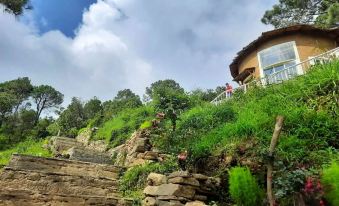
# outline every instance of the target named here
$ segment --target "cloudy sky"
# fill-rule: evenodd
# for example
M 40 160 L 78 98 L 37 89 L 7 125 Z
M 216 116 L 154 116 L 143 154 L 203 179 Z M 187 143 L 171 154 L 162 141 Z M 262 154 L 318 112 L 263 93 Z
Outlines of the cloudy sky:
M 22 17 L 16 18 L 0 10 L 0 82 L 25 76 L 29 77 L 34 84 L 48 84 L 65 94 L 67 103 L 72 96 L 80 97 L 85 100 L 95 96 L 105 100 L 113 98 L 119 89 L 130 88 L 141 96 L 144 92 L 146 86 L 159 79 L 174 79 L 187 90 L 198 88 L 213 88 L 231 81 L 228 66 L 237 52 L 264 31 L 273 29 L 269 26 L 264 25 L 259 21 L 265 10 L 270 9 L 276 0 L 128 0 L 32 0 L 33 10 L 25 13 Z

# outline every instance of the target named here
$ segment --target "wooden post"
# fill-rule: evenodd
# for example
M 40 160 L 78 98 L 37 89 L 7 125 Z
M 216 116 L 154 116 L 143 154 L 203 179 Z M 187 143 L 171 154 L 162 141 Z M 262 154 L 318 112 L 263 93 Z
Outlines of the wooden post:
M 270 206 L 274 206 L 275 205 L 275 201 L 274 196 L 272 189 L 272 179 L 274 160 L 274 156 L 273 156 L 275 148 L 277 144 L 280 133 L 282 129 L 284 118 L 283 116 L 277 116 L 274 130 L 269 149 L 268 156 L 269 158 L 267 166 L 267 195 Z

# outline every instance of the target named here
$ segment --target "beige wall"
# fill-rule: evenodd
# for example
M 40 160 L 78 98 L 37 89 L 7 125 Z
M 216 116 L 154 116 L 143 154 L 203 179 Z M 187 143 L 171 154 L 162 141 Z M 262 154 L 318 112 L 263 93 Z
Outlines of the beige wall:
M 317 55 L 323 53 L 323 52 L 334 48 L 337 46 L 335 41 L 330 39 L 318 36 L 313 36 L 302 34 L 293 34 L 295 35 L 282 36 L 266 42 L 259 47 L 254 51 L 249 54 L 240 62 L 239 67 L 239 74 L 247 68 L 255 67 L 255 77 L 258 78 L 260 77 L 260 71 L 259 64 L 257 56 L 257 53 L 264 49 L 265 49 L 278 44 L 293 41 L 295 41 L 297 48 L 300 60 L 301 61 L 308 59 L 308 57 Z

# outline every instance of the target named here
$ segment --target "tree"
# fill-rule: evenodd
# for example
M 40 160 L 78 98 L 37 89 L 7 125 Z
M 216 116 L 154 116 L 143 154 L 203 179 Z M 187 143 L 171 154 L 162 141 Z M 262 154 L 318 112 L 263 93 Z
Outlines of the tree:
M 151 84 L 151 87 L 146 87 L 146 94 L 151 98 L 156 109 L 160 112 L 165 112 L 165 118 L 170 119 L 172 124 L 173 130 L 175 130 L 178 113 L 188 108 L 189 106 L 189 98 L 182 87 L 178 83 L 173 80 L 160 80 L 156 82 Z
M 339 4 L 338 0 L 279 0 L 279 4 L 275 4 L 271 10 L 267 10 L 261 20 L 265 24 L 270 24 L 277 28 L 289 26 L 297 24 L 314 24 L 320 27 L 330 27 L 335 26 L 339 19 Z
M 69 131 L 77 130 L 85 126 L 86 120 L 87 120 L 85 114 L 83 104 L 78 98 L 74 97 L 73 97 L 71 102 L 68 106 L 67 109 L 62 112 L 58 120 L 58 123 L 61 128 L 62 132 L 66 135 L 71 137 L 75 137 L 75 134 L 70 134 Z
M 127 108 L 136 108 L 142 105 L 142 103 L 139 96 L 134 93 L 129 89 L 119 90 L 115 98 L 112 100 L 104 102 L 103 105 L 105 116 L 109 118 Z
M 63 101 L 63 94 L 56 90 L 52 87 L 48 85 L 41 85 L 33 88 L 32 97 L 36 106 L 36 123 L 37 123 L 43 110 L 59 106 Z
M 24 9 L 32 9 L 32 6 L 29 5 L 29 0 L 0 0 L 0 4 L 3 4 L 5 7 L 5 11 L 8 12 L 12 13 L 17 16 L 22 14 Z
M 24 78 L 20 78 L 2 83 L 0 85 L 0 92 L 4 92 L 12 94 L 14 97 L 15 95 L 16 103 L 14 110 L 14 113 L 17 114 L 19 108 L 25 100 L 27 100 L 33 90 L 33 86 L 32 86 L 29 78 L 27 77 L 22 77 Z
M 101 102 L 97 97 L 93 97 L 92 99 L 87 102 L 84 106 L 84 112 L 87 119 L 91 119 L 92 118 L 97 114 L 102 111 L 102 107 Z
M 14 95 L 8 93 L 2 92 L 0 92 L 0 126 L 1 126 L 7 115 L 11 113 L 16 103 L 16 100 Z

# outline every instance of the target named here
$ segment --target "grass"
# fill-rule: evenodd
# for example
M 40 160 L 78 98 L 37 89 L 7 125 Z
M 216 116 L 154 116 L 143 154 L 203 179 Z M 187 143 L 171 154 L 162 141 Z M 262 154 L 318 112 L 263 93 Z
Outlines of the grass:
M 184 149 L 188 149 L 193 158 L 197 158 L 210 155 L 213 151 L 221 151 L 236 140 L 251 139 L 258 142 L 258 152 L 265 151 L 270 141 L 277 115 L 283 115 L 285 120 L 280 142 L 277 149 L 278 155 L 284 160 L 321 166 L 324 162 L 317 162 L 313 160 L 314 156 L 321 156 L 330 148 L 338 148 L 339 126 L 339 104 L 338 100 L 339 94 L 339 61 L 334 61 L 328 64 L 315 66 L 308 74 L 286 82 L 282 84 L 269 86 L 265 88 L 252 88 L 245 94 L 236 92 L 233 99 L 219 106 L 213 106 L 206 104 L 195 107 L 184 113 L 179 118 L 177 131 L 163 134 L 154 138 L 153 143 L 169 152 L 177 152 Z
M 148 106 L 143 106 L 138 108 L 132 109 L 126 109 L 121 112 L 116 116 L 109 120 L 105 122 L 100 126 L 98 130 L 93 136 L 93 140 L 104 140 L 108 143 L 113 147 L 117 146 L 125 142 L 126 139 L 130 137 L 130 136 L 135 130 L 139 129 L 141 125 L 146 126 L 143 123 L 151 120 L 154 116 L 154 112 L 152 107 Z
M 30 155 L 45 157 L 51 157 L 51 153 L 47 150 L 43 148 L 43 146 L 46 142 L 47 138 L 46 140 L 40 140 L 28 139 L 24 141 L 19 143 L 13 147 L 12 148 L 1 151 L 0 152 L 0 165 L 4 165 L 3 166 L 8 164 L 11 157 L 14 153 Z

